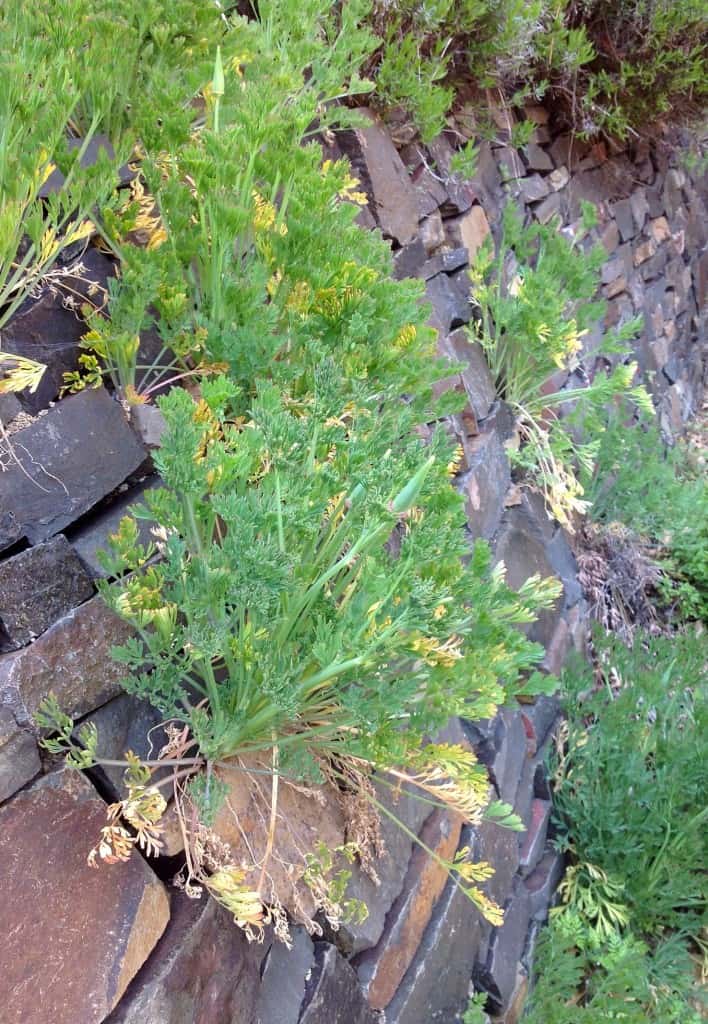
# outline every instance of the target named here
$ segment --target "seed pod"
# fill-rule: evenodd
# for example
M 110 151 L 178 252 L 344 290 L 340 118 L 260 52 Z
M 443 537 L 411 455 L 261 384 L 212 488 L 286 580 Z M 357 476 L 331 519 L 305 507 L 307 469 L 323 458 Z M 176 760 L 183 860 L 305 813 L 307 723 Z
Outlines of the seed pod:
M 416 472 L 406 485 L 393 500 L 391 508 L 394 513 L 399 515 L 408 511 L 415 503 L 420 494 L 426 477 L 435 460 L 434 456 L 430 456 Z

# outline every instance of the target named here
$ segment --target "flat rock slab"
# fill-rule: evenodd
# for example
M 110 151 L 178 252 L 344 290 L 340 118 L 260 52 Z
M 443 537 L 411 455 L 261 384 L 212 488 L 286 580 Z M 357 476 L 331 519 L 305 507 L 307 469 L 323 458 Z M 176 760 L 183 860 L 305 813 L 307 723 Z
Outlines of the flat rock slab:
M 319 941 L 315 946 L 316 963 L 305 997 L 306 1005 L 299 1024 L 379 1024 L 379 1016 L 369 1008 L 358 984 L 356 973 L 334 946 Z
M 19 727 L 10 708 L 0 705 L 0 803 L 12 795 L 40 772 L 41 765 L 36 740 L 30 732 Z
M 420 834 L 421 844 L 413 850 L 402 893 L 393 906 L 387 918 L 387 928 L 376 948 L 365 952 L 357 959 L 357 971 L 370 1005 L 377 1009 L 384 1009 L 394 996 L 399 985 L 414 958 L 437 901 L 444 889 L 448 876 L 446 868 L 427 853 L 422 844 L 436 853 L 439 858 L 449 861 L 453 859 L 458 847 L 463 819 L 436 808 L 426 821 Z
M 289 950 L 286 945 L 278 941 L 274 941 L 265 959 L 261 973 L 261 982 L 253 1024 L 298 1024 L 307 985 L 315 962 L 313 941 L 302 926 L 291 930 L 292 946 Z
M 339 133 L 338 142 L 341 149 L 349 158 L 362 187 L 366 190 L 374 216 L 384 236 L 393 239 L 400 247 L 412 241 L 418 232 L 418 202 L 405 166 L 386 131 L 370 110 L 359 110 L 372 122 L 369 126 Z
M 0 980 L 3 1024 L 99 1024 L 119 1001 L 128 984 L 150 954 L 169 919 L 169 902 L 165 889 L 141 856 L 135 855 L 127 862 L 95 870 L 87 866 L 86 856 L 106 822 L 105 805 L 82 775 L 67 771 L 50 774 L 0 808 L 0 932 Z
M 63 530 L 114 490 L 142 465 L 146 453 L 128 424 L 120 406 L 103 388 L 86 390 L 62 401 L 32 424 L 14 434 L 11 440 L 17 461 L 10 459 L 7 470 L 0 474 L 0 551 L 25 537 L 32 545 L 44 541 Z
M 99 553 L 108 548 L 108 539 L 110 535 L 116 533 L 123 517 L 130 514 L 131 507 L 138 505 L 144 508 L 143 498 L 146 491 L 159 487 L 159 481 L 153 476 L 132 488 L 127 488 L 112 499 L 108 508 L 97 510 L 70 533 L 71 543 L 91 578 L 104 578 L 108 575 L 99 558 Z M 139 543 L 145 546 L 154 540 L 151 531 L 155 525 L 153 521 L 145 519 L 137 519 Z
M 52 624 L 93 595 L 94 588 L 78 557 L 64 536 L 60 535 L 47 542 L 26 550 L 0 563 L 0 651 L 13 650 L 25 645 L 48 629 Z
M 386 1024 L 431 1024 L 437 1022 L 444 1024 L 456 1020 L 468 1003 L 470 978 L 479 949 L 480 942 L 490 929 L 477 908 L 461 890 L 454 879 L 450 878 L 438 903 L 414 960 L 386 1011 Z M 471 842 L 471 831 L 465 827 L 462 838 L 463 843 Z
M 344 844 L 345 822 L 338 795 L 332 786 L 314 786 L 309 793 L 280 779 L 277 801 L 277 822 L 274 832 L 273 852 L 268 861 L 261 896 L 269 903 L 273 891 L 287 911 L 298 921 L 303 921 L 303 915 L 313 915 L 316 909 L 311 891 L 302 880 L 305 867 L 302 854 L 315 851 L 321 841 L 331 851 Z M 265 857 L 271 810 L 271 779 L 272 763 L 269 758 L 250 755 L 232 768 L 219 767 L 215 772 L 227 788 L 225 799 L 215 819 L 214 830 L 231 848 L 234 862 L 245 866 L 258 865 L 248 872 L 245 884 L 255 887 L 260 883 L 260 866 Z
M 125 668 L 110 657 L 110 646 L 124 643 L 132 633 L 131 628 L 108 608 L 100 596 L 96 596 L 56 623 L 30 646 L 0 657 L 0 699 L 13 707 L 20 718 L 29 718 L 35 713 L 41 701 L 51 692 L 55 694 L 62 710 L 72 716 L 80 716 L 96 708 L 121 692 L 120 681 L 125 675 Z
M 172 915 L 163 935 L 148 962 L 129 986 L 124 997 L 104 1024 L 254 1024 L 253 1016 L 259 981 L 259 966 L 267 947 L 249 942 L 226 910 L 204 894 L 200 900 L 192 900 L 181 893 L 172 897 Z M 72 1024 L 84 1024 L 81 1017 Z

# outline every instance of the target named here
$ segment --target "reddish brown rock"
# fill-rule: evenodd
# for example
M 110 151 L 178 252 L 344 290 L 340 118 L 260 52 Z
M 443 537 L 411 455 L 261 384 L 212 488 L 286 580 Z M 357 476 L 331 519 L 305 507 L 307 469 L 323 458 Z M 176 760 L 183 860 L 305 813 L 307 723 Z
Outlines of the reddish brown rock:
M 200 900 L 192 900 L 182 894 L 174 894 L 171 919 L 151 957 L 128 988 L 123 999 L 104 1024 L 242 1024 L 252 1024 L 259 983 L 259 966 L 269 946 L 249 942 L 225 909 L 204 894 Z
M 395 902 L 388 917 L 386 930 L 376 948 L 362 954 L 357 963 L 357 969 L 370 1005 L 376 1009 L 382 1009 L 390 1002 L 414 958 L 437 901 L 444 889 L 448 878 L 448 871 L 419 845 L 414 849 L 401 896 Z M 436 809 L 427 820 L 420 834 L 421 842 L 444 860 L 452 860 L 458 847 L 462 825 L 461 818 Z
M 85 860 L 106 821 L 105 805 L 81 774 L 60 772 L 47 776 L 0 808 L 0 935 L 0 970 L 3 1024 L 98 1024 L 112 1010 L 159 939 L 170 917 L 167 893 L 142 857 L 136 854 L 127 862 L 93 871 Z
M 418 203 L 404 164 L 390 138 L 371 111 L 361 110 L 370 121 L 370 126 L 340 133 L 338 141 L 343 152 L 349 157 L 354 170 L 369 198 L 372 211 L 384 235 L 402 246 L 413 240 L 418 231 Z
M 285 908 L 298 920 L 316 910 L 311 892 L 301 880 L 304 869 L 303 852 L 312 852 L 321 841 L 331 851 L 344 843 L 344 820 L 337 793 L 332 787 L 312 787 L 309 793 L 302 788 L 296 788 L 281 779 L 278 790 L 277 807 L 278 814 L 273 843 L 273 853 L 267 863 L 267 870 L 261 892 L 266 902 L 274 891 Z M 253 757 L 239 761 L 255 770 L 253 774 L 238 768 L 231 769 L 219 768 L 218 775 L 227 787 L 226 797 L 216 818 L 214 829 L 231 848 L 235 862 L 249 866 L 254 863 L 260 865 L 265 856 L 271 808 L 271 778 L 269 774 L 272 766 L 268 759 Z M 260 869 L 252 868 L 247 875 L 247 883 L 256 887 L 260 881 Z
M 4 801 L 39 773 L 41 766 L 35 737 L 27 730 L 19 727 L 10 708 L 0 705 L 0 802 Z
M 80 716 L 96 708 L 120 692 L 120 681 L 125 675 L 125 668 L 110 657 L 110 646 L 124 643 L 132 633 L 131 628 L 109 609 L 100 596 L 96 596 L 57 622 L 30 646 L 0 658 L 0 692 L 5 702 L 18 709 L 21 715 L 34 715 L 41 701 L 51 692 L 55 694 L 63 711 L 72 716 Z

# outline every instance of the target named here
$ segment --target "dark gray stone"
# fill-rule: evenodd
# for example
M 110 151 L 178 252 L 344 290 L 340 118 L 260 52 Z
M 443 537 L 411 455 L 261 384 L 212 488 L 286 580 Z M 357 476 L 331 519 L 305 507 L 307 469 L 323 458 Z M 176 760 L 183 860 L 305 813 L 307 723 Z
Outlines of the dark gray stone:
M 532 174 L 530 176 L 520 179 L 517 184 L 523 199 L 526 203 L 531 203 L 539 201 L 545 198 L 550 193 L 550 187 L 544 178 L 538 174 Z
M 506 579 L 512 589 L 517 590 L 535 573 L 545 578 L 558 576 L 551 563 L 538 525 L 522 506 L 506 510 L 498 535 L 495 539 L 494 554 L 497 562 L 504 561 L 507 570 Z M 563 594 L 552 607 L 542 611 L 534 623 L 520 627 L 530 638 L 547 646 L 551 641 L 563 604 Z
M 46 367 L 36 391 L 32 393 L 25 389 L 19 397 L 22 407 L 32 414 L 46 408 L 58 395 L 63 385 L 63 374 L 78 369 L 79 342 L 86 330 L 86 324 L 72 311 L 64 307 L 61 296 L 46 289 L 39 298 L 27 300 L 3 328 L 2 335 L 3 350 L 43 363 Z
M 147 702 L 128 694 L 121 694 L 89 714 L 83 721 L 89 721 L 96 726 L 98 734 L 98 749 L 102 758 L 121 761 L 127 751 L 132 751 L 143 759 L 154 759 L 168 740 L 162 724 L 165 716 Z M 122 799 L 125 795 L 123 783 L 124 767 L 104 766 L 100 770 L 112 789 L 115 799 Z M 155 772 L 154 777 L 156 781 L 170 774 L 172 769 L 166 768 Z
M 519 867 L 519 846 L 518 833 L 503 828 L 492 822 L 484 821 L 474 830 L 474 841 L 472 845 L 472 856 L 475 861 L 485 861 L 494 867 L 494 875 L 483 887 L 488 896 L 501 906 L 505 905 L 509 899 L 514 878 Z
M 502 517 L 504 497 L 511 481 L 508 459 L 498 432 L 496 429 L 487 430 L 485 425 L 485 430 L 470 443 L 468 455 L 469 469 L 461 481 L 461 488 L 465 496 L 468 528 L 473 538 L 492 538 Z
M 64 536 L 60 535 L 45 543 L 26 550 L 0 563 L 0 651 L 14 650 L 28 643 L 41 634 L 53 623 L 93 595 L 94 588 L 79 559 Z
M 448 344 L 455 358 L 466 365 L 466 369 L 462 371 L 462 378 L 470 405 L 477 421 L 483 420 L 490 412 L 496 398 L 496 390 L 482 346 L 478 342 L 472 341 L 465 330 L 456 330 L 448 339 Z
M 525 148 L 526 161 L 529 168 L 533 171 L 552 171 L 554 168 L 554 164 L 551 158 L 545 150 L 539 145 L 534 142 L 529 142 Z
M 490 768 L 490 774 L 500 799 L 509 804 L 514 804 L 519 782 L 528 754 L 527 738 L 520 710 L 516 709 L 503 708 L 498 716 L 503 726 L 501 742 Z
M 41 766 L 37 744 L 33 735 L 27 730 L 19 727 L 10 708 L 0 704 L 0 803 L 10 797 L 35 776 L 40 770 Z
M 348 955 L 356 954 L 376 945 L 382 936 L 390 908 L 401 892 L 411 856 L 413 841 L 399 825 L 386 815 L 381 814 L 381 830 L 384 847 L 384 855 L 377 859 L 374 865 L 379 881 L 378 886 L 358 865 L 352 866 L 352 873 L 347 889 L 346 898 L 362 900 L 368 908 L 369 913 L 365 921 L 360 923 L 342 923 L 336 935 L 336 941 L 339 948 Z M 431 811 L 431 806 L 416 796 L 415 788 L 403 788 L 395 801 L 389 786 L 380 781 L 376 786 L 378 799 L 410 831 L 417 835 Z
M 417 236 L 419 215 L 418 204 L 405 167 L 391 140 L 381 124 L 371 111 L 361 109 L 359 113 L 365 115 L 371 123 L 368 127 L 339 132 L 338 143 L 341 149 L 350 160 L 362 187 L 369 197 L 371 210 L 385 237 L 393 239 L 400 247 L 410 243 Z
M 333 945 L 319 941 L 315 946 L 316 965 L 308 982 L 305 997 L 305 1006 L 298 1024 L 378 1024 L 376 1015 L 367 1004 L 353 969 Z
M 7 393 L 5 394 L 0 394 L 0 424 L 6 426 L 13 421 L 18 414 L 22 411 L 22 406 L 14 393 Z
M 396 994 L 386 1008 L 386 1024 L 434 1024 L 450 1024 L 467 1005 L 471 972 L 483 937 L 490 930 L 477 908 L 450 878 L 426 930 L 420 947 Z M 471 841 L 471 830 L 464 829 L 461 844 L 468 845 Z
M 641 188 L 634 191 L 630 197 L 630 202 L 636 228 L 638 232 L 642 232 L 649 211 L 649 207 L 647 199 L 646 190 Z
M 50 692 L 54 692 L 63 711 L 72 716 L 80 716 L 98 707 L 121 692 L 120 681 L 125 676 L 125 669 L 110 657 L 110 646 L 123 644 L 132 634 L 131 628 L 107 607 L 100 596 L 96 596 L 60 620 L 43 633 L 41 637 L 29 646 L 0 657 L 0 701 L 11 705 L 19 721 L 27 722 L 36 711 L 39 704 Z
M 439 252 L 431 259 L 426 262 L 421 271 L 421 275 L 426 281 L 441 273 L 451 274 L 464 268 L 469 264 L 467 248 L 461 247 L 460 247 Z
M 559 192 L 554 192 L 541 202 L 533 205 L 532 209 L 535 217 L 542 224 L 547 224 L 554 217 L 561 214 L 562 210 L 562 200 Z
M 522 875 L 526 875 L 533 871 L 539 862 L 544 850 L 551 812 L 551 802 L 534 798 L 532 802 L 530 820 L 520 852 L 520 866 Z
M 537 866 L 524 880 L 523 884 L 529 896 L 531 914 L 534 920 L 545 920 L 555 891 L 563 875 L 564 865 L 563 857 L 554 850 L 548 848 Z
M 85 390 L 64 400 L 35 422 L 13 435 L 12 442 L 21 466 L 13 462 L 0 478 L 0 551 L 24 537 L 34 544 L 52 537 L 87 512 L 141 466 L 145 459 L 145 452 L 127 422 L 119 404 L 102 388 Z
M 172 896 L 171 917 L 163 936 L 146 964 L 130 985 L 116 1008 L 103 1024 L 205 1024 L 253 1024 L 259 985 L 259 968 L 264 952 L 263 945 L 248 942 L 242 930 L 237 927 L 228 911 L 208 896 L 193 901 L 180 892 Z
M 127 488 L 116 496 L 107 508 L 84 520 L 70 532 L 71 543 L 91 578 L 105 578 L 107 574 L 98 557 L 99 552 L 108 549 L 108 538 L 118 530 L 122 518 L 129 514 L 130 508 L 135 505 L 144 506 L 142 499 L 146 492 L 159 487 L 161 483 L 153 477 L 142 482 L 134 488 Z M 152 520 L 142 518 L 137 520 L 139 538 L 139 543 L 146 547 L 154 539 L 150 533 L 155 524 Z
M 314 944 L 302 926 L 292 926 L 291 930 L 292 948 L 288 949 L 282 942 L 274 941 L 267 954 L 262 968 L 261 982 L 252 1024 L 298 1024 L 308 977 L 314 965 Z
M 439 274 L 426 282 L 426 294 L 428 301 L 432 304 L 435 315 L 442 329 L 446 333 L 469 322 L 471 315 L 471 308 L 468 294 L 465 296 L 465 288 L 458 282 L 445 274 Z M 466 290 L 469 291 L 469 282 L 467 282 Z
M 439 209 L 443 217 L 454 217 L 467 211 L 478 197 L 477 190 L 470 183 L 461 181 L 453 176 L 446 181 L 446 197 Z
M 421 238 L 417 237 L 413 241 L 400 248 L 394 255 L 394 277 L 398 280 L 412 277 L 423 276 L 424 265 L 426 266 L 427 254 Z
M 612 204 L 612 214 L 617 224 L 622 242 L 630 241 L 637 234 L 637 228 L 634 217 L 631 200 L 629 199 L 624 199 Z
M 522 885 L 515 892 L 510 904 L 506 909 L 504 924 L 494 933 L 485 967 L 476 967 L 474 975 L 475 986 L 489 993 L 494 1009 L 499 1013 L 503 1013 L 508 1007 L 516 986 L 518 966 L 525 948 L 527 932 L 531 916 L 530 898 Z

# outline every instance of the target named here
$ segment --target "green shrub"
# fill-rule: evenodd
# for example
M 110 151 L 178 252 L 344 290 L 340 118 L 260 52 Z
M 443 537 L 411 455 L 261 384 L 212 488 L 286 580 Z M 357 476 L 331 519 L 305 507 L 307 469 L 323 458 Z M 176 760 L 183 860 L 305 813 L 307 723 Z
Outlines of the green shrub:
M 572 515 L 588 508 L 576 472 L 579 465 L 589 476 L 593 473 L 601 411 L 616 394 L 631 396 L 645 407 L 652 404 L 643 388 L 632 386 L 637 364 L 617 365 L 611 373 L 597 372 L 593 381 L 584 386 L 553 390 L 553 378 L 560 371 L 576 370 L 584 333 L 602 312 L 602 305 L 592 300 L 598 289 L 598 269 L 605 256 L 596 248 L 585 254 L 580 246 L 582 231 L 572 244 L 557 229 L 556 224 L 523 226 L 511 206 L 504 211 L 502 236 L 496 255 L 491 240 L 480 249 L 470 272 L 475 300 L 480 307 L 481 319 L 472 330 L 482 343 L 499 395 L 510 405 L 516 417 L 522 446 L 509 452 L 513 462 L 525 469 L 544 494 L 551 513 L 572 530 Z M 603 351 L 621 353 L 625 342 L 640 326 L 636 320 L 603 340 Z M 555 411 L 566 406 L 564 418 Z M 578 423 L 584 440 L 579 440 Z
M 555 784 L 555 821 L 558 847 L 568 853 L 571 863 L 560 890 L 561 900 L 540 940 L 535 965 L 536 980 L 525 1019 L 532 1024 L 601 1024 L 617 1020 L 669 1024 L 698 1023 L 704 1003 L 698 978 L 706 955 L 704 930 L 706 902 L 704 867 L 706 850 L 706 643 L 703 634 L 688 632 L 668 639 L 638 636 L 632 649 L 598 632 L 594 638 L 598 668 L 578 664 L 563 673 L 563 692 L 567 723 L 560 735 L 553 763 Z
M 471 78 L 481 88 L 499 86 L 512 107 L 525 99 L 551 96 L 579 133 L 590 137 L 601 132 L 622 137 L 647 130 L 659 118 L 672 110 L 679 116 L 700 112 L 708 94 L 706 19 L 703 0 L 690 0 L 677 4 L 667 0 L 648 3 L 600 0 L 533 0 L 529 4 L 516 0 L 438 0 L 423 5 L 403 0 L 375 5 L 373 23 L 383 42 L 375 75 L 379 101 L 408 109 L 426 141 L 444 128 L 456 83 Z
M 705 859 L 707 762 L 705 755 L 706 703 L 706 641 L 702 633 L 689 632 L 669 638 L 638 637 L 630 650 L 617 640 L 596 635 L 599 680 L 595 681 L 591 667 L 566 673 L 563 678 L 567 715 L 566 749 L 555 770 L 555 803 L 561 848 L 570 849 L 580 865 L 595 865 L 621 887 L 621 898 L 637 934 L 656 939 L 673 930 L 699 938 L 705 906 L 705 888 L 701 865 Z
M 600 436 L 596 470 L 584 479 L 591 505 L 591 516 L 596 522 L 608 526 L 615 522 L 622 523 L 653 556 L 664 574 L 659 584 L 664 603 L 675 607 L 686 618 L 708 618 L 708 491 L 703 463 L 683 441 L 668 449 L 663 441 L 654 418 L 638 424 L 628 422 L 627 410 L 619 410 L 612 416 Z

